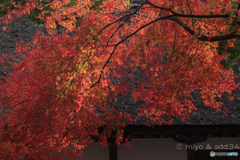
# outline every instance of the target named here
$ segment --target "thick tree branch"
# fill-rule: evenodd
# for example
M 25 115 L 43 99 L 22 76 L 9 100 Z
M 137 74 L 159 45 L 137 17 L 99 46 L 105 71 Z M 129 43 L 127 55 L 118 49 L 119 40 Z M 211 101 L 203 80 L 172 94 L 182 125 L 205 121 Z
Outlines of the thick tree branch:
M 170 11 L 174 16 L 189 17 L 196 18 L 227 18 L 231 15 L 226 14 L 224 15 L 191 15 L 193 14 L 189 15 L 183 14 L 179 14 L 175 12 L 170 8 L 166 8 L 157 6 L 153 4 L 147 0 L 146 0 L 146 4 L 149 4 L 155 8 L 159 9 L 164 10 Z
M 189 14 L 191 15 L 185 14 L 179 14 L 173 11 L 172 9 L 168 8 L 160 7 L 153 4 L 147 0 L 145 4 L 149 4 L 155 8 L 171 11 L 172 15 L 162 16 L 144 25 L 143 25 L 135 31 L 120 41 L 114 45 L 101 45 L 104 46 L 114 46 L 114 48 L 108 59 L 102 68 L 101 73 L 97 82 L 93 84 L 90 88 L 90 89 L 94 87 L 95 85 L 100 83 L 101 78 L 103 74 L 103 71 L 106 66 L 110 60 L 115 51 L 116 47 L 134 35 L 142 29 L 160 20 L 171 20 L 175 22 L 181 26 L 189 33 L 197 38 L 198 40 L 203 41 L 208 41 L 213 42 L 218 41 L 231 39 L 236 38 L 240 38 L 240 34 L 231 34 L 216 36 L 211 37 L 205 36 L 197 36 L 195 35 L 195 31 L 187 26 L 187 25 L 178 19 L 177 17 L 196 18 L 208 18 L 206 19 L 213 18 L 229 18 L 230 16 L 229 14 L 221 15 L 197 15 Z M 107 28 L 111 25 L 121 20 L 126 17 L 130 18 L 130 16 L 137 13 L 143 5 L 143 3 L 137 10 L 129 14 L 124 16 L 117 20 L 103 27 L 98 33 L 99 36 L 106 28 Z
M 184 23 L 177 18 L 175 17 L 170 17 L 169 20 L 171 20 L 177 23 L 181 26 L 189 33 L 197 38 L 198 40 L 203 41 L 207 41 L 214 42 L 218 41 L 231 39 L 236 38 L 240 38 L 240 34 L 229 34 L 217 36 L 210 37 L 206 36 L 195 36 L 195 32 Z

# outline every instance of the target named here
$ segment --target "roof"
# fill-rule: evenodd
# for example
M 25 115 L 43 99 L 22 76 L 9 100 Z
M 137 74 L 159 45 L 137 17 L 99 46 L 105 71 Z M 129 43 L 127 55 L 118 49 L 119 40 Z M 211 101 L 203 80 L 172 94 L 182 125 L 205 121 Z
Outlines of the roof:
M 236 90 L 232 93 L 235 99 L 232 101 L 228 100 L 226 93 L 220 98 L 218 100 L 223 102 L 223 106 L 225 106 L 229 111 L 229 113 L 225 114 L 222 112 L 217 112 L 215 109 L 205 106 L 198 92 L 198 91 L 193 92 L 192 94 L 195 102 L 194 103 L 198 109 L 197 111 L 193 111 L 190 115 L 191 121 L 187 122 L 188 121 L 181 121 L 179 116 L 174 117 L 173 125 L 223 125 L 228 124 L 226 125 L 240 124 L 240 101 L 237 100 L 237 97 L 240 96 L 240 90 Z M 0 38 L 0 56 L 8 52 L 12 52 L 15 50 L 16 44 L 15 46 L 17 40 L 22 40 L 25 42 L 30 42 L 36 31 L 39 30 L 44 31 L 45 34 L 47 34 L 46 30 L 42 27 L 37 27 L 32 24 L 28 22 L 26 15 L 25 15 L 20 18 L 15 18 L 10 25 L 10 29 L 9 33 L 3 32 L 3 34 Z M 137 116 L 136 112 L 138 107 L 144 107 L 146 104 L 142 101 L 134 101 L 131 95 L 131 88 L 128 88 L 128 95 L 119 94 L 117 97 L 117 102 L 113 105 L 117 108 L 125 111 L 129 113 L 134 117 Z M 129 122 L 126 124 L 133 125 L 143 125 L 148 121 L 145 119 L 141 119 L 131 123 Z M 134 75 L 131 81 L 136 81 L 142 77 L 140 71 L 134 71 L 133 73 Z M 0 65 L 0 79 L 6 76 L 11 71 L 3 71 Z M 240 78 L 239 76 L 235 79 L 236 83 L 240 82 Z M 236 71 L 237 65 L 232 68 Z M 238 61 L 238 65 L 240 65 L 240 58 Z M 0 27 L 1 29 L 3 24 L 1 24 Z
M 223 94 L 223 96 L 222 97 L 217 99 L 217 101 L 219 101 L 223 102 L 223 107 L 226 107 L 229 112 L 225 114 L 221 111 L 222 112 L 218 112 L 214 109 L 205 105 L 204 104 L 200 94 L 199 94 L 198 90 L 195 90 L 192 94 L 194 102 L 194 104 L 197 108 L 199 110 L 193 111 L 190 114 L 191 121 L 187 122 L 188 121 L 181 121 L 179 116 L 172 117 L 174 118 L 173 125 L 223 125 L 240 124 L 240 102 L 236 99 L 240 96 L 240 92 L 237 88 L 233 93 L 234 99 L 235 100 L 231 101 L 227 98 L 227 94 Z M 122 94 L 118 94 L 117 99 L 117 103 L 113 104 L 116 108 L 120 109 L 129 113 L 134 117 L 137 117 L 137 108 L 142 107 L 146 105 L 143 101 L 134 101 L 132 96 L 131 95 L 131 88 L 128 89 L 128 94 L 126 95 Z M 147 122 L 146 119 L 142 119 L 135 122 L 128 123 L 131 124 L 138 125 L 142 125 Z M 134 72 L 133 80 L 137 80 L 141 76 L 140 72 Z M 239 77 L 235 79 L 236 83 L 240 81 L 240 77 Z M 240 64 L 240 60 L 238 62 L 239 66 Z M 153 124 L 155 123 L 151 123 L 149 124 Z

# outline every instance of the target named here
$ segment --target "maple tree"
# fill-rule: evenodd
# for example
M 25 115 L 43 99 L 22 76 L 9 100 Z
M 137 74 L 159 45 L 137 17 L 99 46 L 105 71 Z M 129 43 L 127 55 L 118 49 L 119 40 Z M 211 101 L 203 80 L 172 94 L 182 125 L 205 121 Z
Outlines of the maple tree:
M 17 9 L 10 10 L 0 21 L 8 23 L 14 18 L 26 14 L 30 15 L 33 9 L 37 7 L 42 11 L 37 17 L 45 22 L 45 26 L 50 36 L 49 37 L 38 31 L 30 43 L 17 42 L 16 54 L 22 56 L 23 61 L 16 63 L 12 63 L 14 69 L 10 77 L 6 77 L 6 82 L 1 84 L 0 88 L 1 92 L 0 99 L 3 103 L 1 112 L 0 153 L 2 159 L 13 159 L 21 156 L 25 159 L 35 158 L 40 159 L 60 159 L 64 156 L 79 158 L 82 151 L 91 141 L 92 137 L 98 136 L 100 145 L 106 146 L 113 130 L 117 133 L 116 144 L 129 141 L 123 137 L 123 129 L 126 121 L 137 121 L 131 115 L 120 109 L 113 108 L 111 104 L 115 102 L 118 93 L 128 94 L 126 88 L 131 87 L 132 95 L 136 101 L 141 99 L 145 101 L 146 107 L 139 108 L 138 114 L 139 118 L 145 117 L 150 121 L 160 125 L 164 123 L 171 124 L 174 115 L 178 115 L 184 120 L 191 120 L 187 117 L 192 111 L 197 109 L 193 103 L 191 92 L 196 89 L 200 89 L 201 96 L 207 106 L 226 112 L 221 103 L 216 101 L 214 97 L 221 97 L 221 93 L 228 92 L 230 100 L 234 100 L 231 91 L 239 87 L 234 82 L 234 77 L 232 72 L 222 66 L 220 62 L 226 58 L 228 47 L 233 47 L 236 39 L 240 37 L 239 30 L 239 5 L 232 7 L 235 2 L 224 0 L 210 0 L 206 1 L 194 0 L 179 1 L 173 0 L 148 0 L 137 9 L 129 11 L 130 7 L 125 0 L 114 1 L 110 0 L 103 1 L 96 9 L 91 9 L 95 1 L 85 0 L 76 0 L 76 6 L 67 6 L 70 0 L 60 1 L 48 1 L 50 8 L 55 10 L 45 17 L 46 12 L 36 0 L 29 0 L 23 5 L 15 4 Z M 129 80 L 140 66 L 143 79 L 138 79 L 138 83 Z M 60 34 L 56 34 L 57 24 L 68 29 Z M 14 58 L 13 54 L 9 53 L 0 58 L 1 63 L 10 58 Z M 218 42 L 225 39 L 224 47 L 220 48 Z M 83 18 L 76 27 L 76 17 Z M 103 133 L 98 133 L 98 127 L 104 127 Z M 167 55 L 167 62 L 163 62 L 163 54 Z M 66 31 L 70 31 L 75 35 L 71 38 Z M 58 155 L 52 156 L 57 151 Z M 217 51 L 222 50 L 220 55 Z M 112 84 L 113 79 L 116 83 Z M 129 76 L 123 79 L 125 75 Z
M 50 16 L 49 15 L 56 10 L 56 8 L 52 8 L 50 7 L 50 3 L 54 1 L 52 0 L 48 1 L 38 1 L 36 6 L 27 16 L 29 22 L 33 22 L 36 26 L 42 26 L 44 25 L 46 16 Z M 17 8 L 16 4 L 18 3 L 22 5 L 24 5 L 28 2 L 25 0 L 20 0 L 22 1 L 16 0 L 11 1 L 9 0 L 2 0 L 0 4 L 0 15 L 5 15 L 9 12 L 12 11 Z M 103 3 L 99 0 L 93 0 L 94 4 L 94 5 L 91 6 L 90 9 L 93 10 L 99 9 L 99 5 L 100 5 Z M 69 7 L 72 7 L 76 5 L 76 0 L 70 0 L 68 4 L 65 6 Z M 42 19 L 38 18 L 38 15 L 43 11 L 45 11 L 44 15 L 44 19 Z M 82 17 L 76 17 L 76 19 L 78 22 L 82 20 Z M 61 26 L 59 24 L 55 24 L 57 25 L 56 27 L 58 30 Z M 65 16 L 64 19 L 65 20 L 69 20 L 69 18 Z M 80 25 L 77 22 L 76 26 Z M 41 9 L 37 7 L 38 6 L 42 7 L 41 8 Z

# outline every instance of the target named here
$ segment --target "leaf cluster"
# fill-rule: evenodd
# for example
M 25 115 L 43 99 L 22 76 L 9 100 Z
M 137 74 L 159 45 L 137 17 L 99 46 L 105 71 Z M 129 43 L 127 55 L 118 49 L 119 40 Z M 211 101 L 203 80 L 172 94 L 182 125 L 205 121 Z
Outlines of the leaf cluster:
M 37 7 L 33 9 L 29 15 L 27 15 L 27 17 L 28 21 L 33 23 L 36 26 L 44 26 L 46 17 L 51 15 L 51 12 L 53 12 L 57 9 L 52 9 L 49 4 L 55 0 L 38 0 L 37 5 L 41 6 L 42 9 L 41 10 L 38 8 Z M 5 15 L 9 12 L 18 8 L 14 6 L 13 3 L 20 3 L 21 6 L 24 6 L 27 2 L 29 0 L 0 0 L 0 15 Z M 102 5 L 102 1 L 100 0 L 90 0 L 95 4 L 90 7 L 90 10 L 101 10 L 100 6 Z M 68 7 L 72 7 L 76 5 L 76 0 L 70 0 L 70 2 L 65 6 Z M 44 11 L 48 11 L 45 13 L 44 14 L 44 20 L 37 18 L 38 15 Z M 79 27 L 79 23 L 82 19 L 82 17 L 77 17 L 75 14 L 77 20 L 76 27 Z M 56 29 L 60 29 L 62 26 L 56 22 Z M 69 20 L 69 18 L 64 16 L 63 21 L 65 21 Z
M 229 47 L 228 43 L 225 39 L 225 41 L 221 41 L 217 43 L 219 44 L 217 49 L 220 56 L 221 55 L 226 55 L 226 58 L 220 62 L 225 68 L 231 70 L 229 71 L 233 72 L 232 68 L 234 65 L 238 65 L 238 61 L 238 60 L 240 57 L 240 41 L 238 38 L 235 42 L 233 47 Z M 240 67 L 238 66 L 238 69 L 234 72 L 239 75 L 240 73 Z

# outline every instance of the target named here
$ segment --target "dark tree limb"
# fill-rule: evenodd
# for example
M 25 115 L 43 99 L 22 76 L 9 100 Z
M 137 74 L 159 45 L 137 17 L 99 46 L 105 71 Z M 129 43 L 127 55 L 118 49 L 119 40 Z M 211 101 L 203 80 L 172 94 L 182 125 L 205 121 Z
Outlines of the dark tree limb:
M 198 40 L 203 41 L 207 41 L 214 42 L 223 40 L 227 40 L 236 38 L 240 38 L 240 34 L 230 34 L 215 36 L 211 37 L 205 36 L 196 36 L 194 31 L 190 28 L 184 23 L 177 18 L 176 17 L 172 17 L 168 19 L 171 20 L 175 22 L 181 26 L 189 33 L 197 38 Z
M 129 14 L 124 16 L 117 20 L 103 27 L 98 33 L 99 36 L 103 31 L 104 30 L 113 24 L 119 21 L 124 20 L 122 19 L 126 17 L 129 18 L 134 14 L 138 14 L 137 13 L 144 4 L 148 4 L 155 8 L 168 11 L 172 13 L 172 15 L 162 16 L 161 16 L 154 20 L 140 27 L 132 33 L 124 38 L 120 41 L 114 45 L 108 45 L 110 44 L 104 45 L 101 46 L 108 46 L 106 47 L 114 46 L 114 48 L 108 59 L 102 68 L 101 73 L 97 82 L 93 84 L 90 88 L 90 89 L 94 87 L 95 85 L 100 83 L 101 78 L 103 74 L 103 71 L 106 66 L 109 62 L 114 53 L 117 46 L 121 44 L 134 35 L 142 29 L 160 20 L 170 20 L 175 22 L 182 27 L 183 27 L 183 29 L 196 38 L 201 41 L 207 41 L 214 42 L 223 40 L 227 40 L 236 38 L 240 38 L 240 34 L 234 34 L 234 33 L 216 36 L 211 36 L 213 37 L 207 36 L 202 36 L 195 34 L 194 28 L 192 29 L 189 27 L 184 23 L 177 18 L 177 17 L 190 18 L 207 18 L 205 19 L 214 18 L 229 18 L 230 16 L 229 14 L 219 15 L 193 15 L 190 8 L 189 4 L 188 4 L 191 14 L 180 14 L 175 12 L 170 8 L 166 8 L 158 6 L 157 6 L 146 0 L 146 2 L 140 6 L 137 10 Z M 240 22 L 238 23 L 237 19 L 234 19 L 235 23 L 240 24 Z M 238 6 L 240 9 L 240 4 Z

